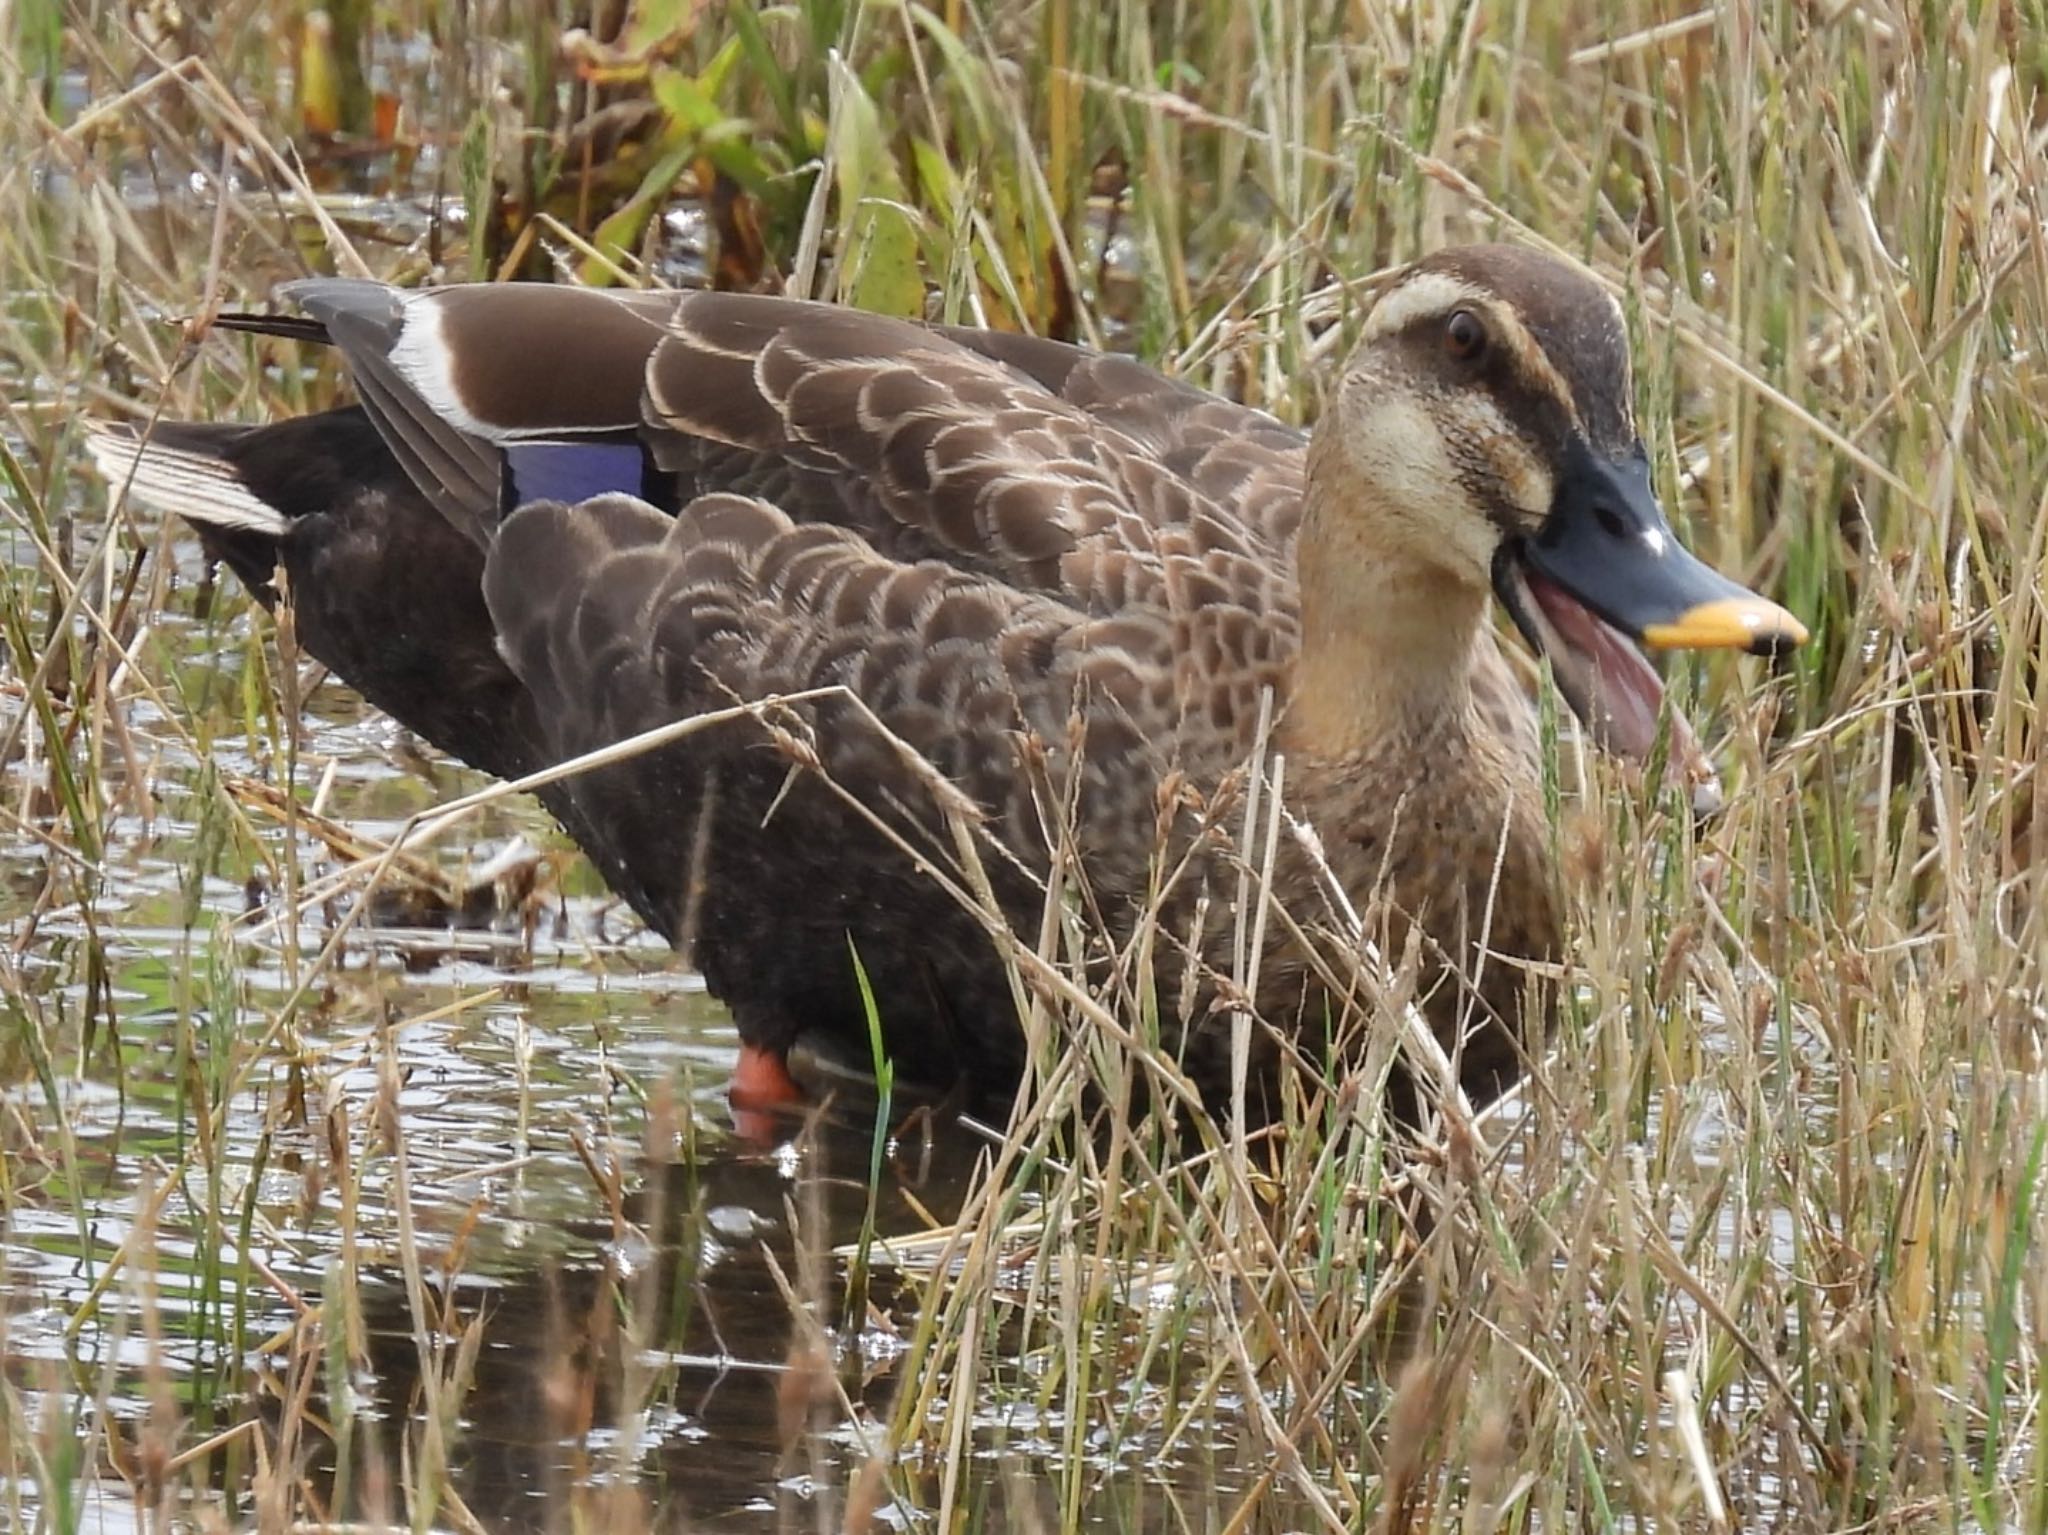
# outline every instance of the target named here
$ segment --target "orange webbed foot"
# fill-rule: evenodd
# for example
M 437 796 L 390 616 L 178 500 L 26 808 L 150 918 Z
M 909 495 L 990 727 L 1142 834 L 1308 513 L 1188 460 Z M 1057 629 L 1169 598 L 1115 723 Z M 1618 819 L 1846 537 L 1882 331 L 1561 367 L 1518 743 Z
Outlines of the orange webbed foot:
M 779 1119 L 790 1110 L 810 1105 L 811 1097 L 790 1074 L 783 1052 L 743 1043 L 729 1084 L 728 1098 L 736 1127 L 744 1137 L 755 1140 L 776 1139 Z

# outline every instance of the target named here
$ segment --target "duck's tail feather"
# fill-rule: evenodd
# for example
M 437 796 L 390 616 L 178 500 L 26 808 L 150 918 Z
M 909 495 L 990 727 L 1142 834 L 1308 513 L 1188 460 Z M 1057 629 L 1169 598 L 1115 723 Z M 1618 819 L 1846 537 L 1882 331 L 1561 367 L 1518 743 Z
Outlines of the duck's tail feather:
M 257 496 L 243 481 L 238 468 L 226 455 L 248 428 L 197 423 L 160 423 L 146 435 L 128 423 L 93 421 L 86 424 L 86 448 L 112 493 L 161 512 L 174 514 L 202 528 L 274 538 L 282 536 L 290 524 L 286 515 Z

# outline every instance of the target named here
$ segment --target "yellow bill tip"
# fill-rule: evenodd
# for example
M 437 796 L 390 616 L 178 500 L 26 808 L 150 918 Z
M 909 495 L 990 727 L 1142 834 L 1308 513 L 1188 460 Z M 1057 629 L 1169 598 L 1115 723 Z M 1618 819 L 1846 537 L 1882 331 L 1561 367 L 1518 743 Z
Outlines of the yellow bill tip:
M 1643 643 L 1657 649 L 1740 649 L 1759 654 L 1775 654 L 1802 644 L 1808 639 L 1808 630 L 1795 616 L 1774 602 L 1752 595 L 1706 601 L 1686 610 L 1670 623 L 1646 625 L 1642 633 Z

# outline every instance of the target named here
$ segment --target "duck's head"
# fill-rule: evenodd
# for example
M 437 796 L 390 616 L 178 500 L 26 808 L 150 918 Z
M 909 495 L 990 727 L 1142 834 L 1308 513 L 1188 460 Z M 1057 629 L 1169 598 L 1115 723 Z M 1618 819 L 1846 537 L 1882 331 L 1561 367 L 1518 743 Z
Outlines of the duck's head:
M 1651 489 L 1648 460 L 1633 420 L 1630 363 L 1622 311 L 1599 286 L 1566 262 L 1514 246 L 1474 246 L 1442 252 L 1406 270 L 1382 291 L 1325 416 L 1316 451 L 1363 493 L 1355 502 L 1372 525 L 1360 535 L 1382 554 L 1479 592 L 1491 588 L 1531 644 L 1546 657 L 1567 701 L 1603 747 L 1641 757 L 1654 741 L 1662 688 L 1640 649 L 1733 648 L 1768 654 L 1802 643 L 1807 631 L 1792 614 L 1713 571 L 1682 548 Z

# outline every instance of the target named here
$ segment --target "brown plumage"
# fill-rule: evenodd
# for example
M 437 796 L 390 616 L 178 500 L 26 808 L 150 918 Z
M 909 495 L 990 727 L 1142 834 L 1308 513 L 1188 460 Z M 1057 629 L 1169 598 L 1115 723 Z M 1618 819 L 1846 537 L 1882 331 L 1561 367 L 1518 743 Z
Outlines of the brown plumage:
M 515 774 L 702 711 L 830 685 L 849 693 L 714 729 L 555 787 L 547 803 L 653 926 L 688 948 L 756 1055 L 777 1061 L 800 1035 L 865 1060 L 868 1032 L 852 955 L 873 979 L 887 1048 L 909 1076 L 1006 1092 L 1022 1061 L 1014 1002 L 988 937 L 929 874 L 954 864 L 949 831 L 905 746 L 934 764 L 979 818 L 1004 914 L 1027 936 L 1047 920 L 1049 845 L 1071 829 L 1085 901 L 1111 944 L 1093 958 L 1101 976 L 1163 879 L 1169 930 L 1209 911 L 1198 945 L 1213 982 L 1159 999 L 1162 1033 L 1213 1097 L 1224 1079 L 1222 1042 L 1241 782 L 1268 693 L 1290 810 L 1315 829 L 1345 897 L 1399 953 L 1411 929 L 1423 940 L 1425 1011 L 1476 1094 L 1490 1095 L 1518 1069 L 1517 1044 L 1547 1006 L 1522 961 L 1555 959 L 1560 939 L 1529 711 L 1484 622 L 1490 592 L 1502 597 L 1597 740 L 1641 756 L 1655 739 L 1659 693 L 1632 640 L 1773 648 L 1801 637 L 1795 620 L 1686 557 L 1651 497 L 1631 416 L 1626 339 L 1616 306 L 1569 266 L 1516 249 L 1447 252 L 1395 279 L 1374 310 L 1314 438 L 1115 356 L 760 296 L 476 288 L 407 295 L 367 284 L 313 281 L 291 291 L 348 361 L 364 404 L 328 418 L 335 440 L 370 425 L 389 457 L 346 473 L 307 451 L 307 423 L 260 429 L 182 427 L 140 454 L 136 492 L 186 516 L 256 584 L 282 559 L 301 607 L 301 640 L 403 721 L 487 770 Z M 1346 968 L 1275 920 L 1254 1001 L 1262 1017 L 1309 1048 L 1362 1015 L 1326 982 Z M 433 543 L 450 587 L 433 636 L 499 709 L 489 729 L 394 663 L 418 617 L 386 600 L 388 564 L 416 558 Z M 1304 927 L 1334 933 L 1322 872 L 1291 836 L 1280 841 L 1275 886 Z M 109 433 L 100 454 L 117 484 L 136 461 L 133 443 Z M 308 322 L 235 316 L 230 326 L 303 335 Z M 264 445 L 296 426 L 295 458 Z

